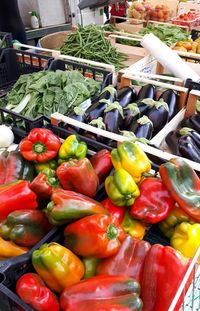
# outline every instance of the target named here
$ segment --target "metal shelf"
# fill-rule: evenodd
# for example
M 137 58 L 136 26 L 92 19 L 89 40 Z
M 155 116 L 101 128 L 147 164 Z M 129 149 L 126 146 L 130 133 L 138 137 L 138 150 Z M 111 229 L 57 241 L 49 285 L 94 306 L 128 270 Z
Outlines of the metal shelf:
M 28 41 L 33 40 L 37 40 L 49 34 L 61 31 L 66 31 L 71 29 L 71 24 L 69 23 L 65 24 L 64 24 L 52 26 L 36 29 L 31 29 L 26 31 L 27 39 Z

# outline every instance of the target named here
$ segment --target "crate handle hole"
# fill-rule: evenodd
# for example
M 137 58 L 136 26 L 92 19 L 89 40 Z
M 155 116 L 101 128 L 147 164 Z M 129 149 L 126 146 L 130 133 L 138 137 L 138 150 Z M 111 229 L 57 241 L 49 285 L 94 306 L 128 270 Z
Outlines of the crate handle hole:
M 5 280 L 5 275 L 2 273 L 0 273 L 0 284 L 4 282 Z

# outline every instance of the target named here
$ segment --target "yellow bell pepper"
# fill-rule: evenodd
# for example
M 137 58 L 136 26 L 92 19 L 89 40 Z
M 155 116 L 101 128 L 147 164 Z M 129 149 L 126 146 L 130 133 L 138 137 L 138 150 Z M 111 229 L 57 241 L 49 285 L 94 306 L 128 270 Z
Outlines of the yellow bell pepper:
M 179 251 L 186 257 L 193 257 L 200 246 L 200 225 L 199 223 L 191 224 L 186 222 L 182 222 L 181 224 L 177 226 L 171 238 L 170 242 L 172 247 Z M 199 260 L 200 262 L 200 257 Z
M 147 156 L 141 148 L 135 143 L 133 143 L 129 141 L 126 141 L 119 145 L 117 149 L 113 149 L 111 153 L 111 157 L 113 165 L 116 170 L 123 168 L 125 170 L 132 176 L 136 183 L 137 183 L 141 180 L 143 172 L 144 173 L 150 172 L 151 166 L 150 162 Z
M 171 238 L 177 225 L 181 224 L 183 222 L 188 222 L 191 224 L 195 223 L 196 221 L 191 217 L 183 210 L 178 206 L 175 206 L 168 216 L 164 220 L 159 223 L 159 227 L 162 232 L 166 237 Z
M 133 219 L 131 215 L 130 214 L 129 210 L 127 210 L 124 217 L 122 222 L 121 225 L 126 233 L 133 237 L 134 238 L 141 240 L 142 240 L 145 234 L 145 232 L 147 228 L 145 224 L 138 220 Z
M 24 254 L 30 250 L 28 248 L 19 246 L 14 243 L 15 242 L 10 241 L 6 241 L 0 237 L 0 256 L 1 260 L 6 260 L 6 259 L 18 256 Z

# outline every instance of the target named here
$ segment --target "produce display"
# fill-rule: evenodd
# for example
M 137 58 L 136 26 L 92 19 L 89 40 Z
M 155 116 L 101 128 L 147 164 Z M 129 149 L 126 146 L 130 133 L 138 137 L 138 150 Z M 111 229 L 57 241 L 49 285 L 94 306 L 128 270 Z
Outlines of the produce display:
M 194 41 L 191 39 L 186 40 L 188 41 L 178 41 L 173 48 L 173 50 L 177 50 L 185 52 L 195 53 L 200 54 L 200 38 L 198 38 Z
M 104 30 L 100 27 L 95 25 L 89 25 L 84 27 L 79 25 L 77 30 L 68 35 L 67 39 L 63 45 L 60 50 L 62 54 L 70 55 L 75 57 L 82 58 L 114 65 L 117 70 L 121 69 L 125 67 L 124 62 L 128 57 L 124 54 L 120 53 L 114 48 L 109 40 L 105 36 Z
M 191 27 L 195 27 L 200 25 L 200 15 L 195 12 L 189 11 L 189 12 L 182 14 L 172 19 L 172 23 L 178 25 Z
M 65 71 L 57 70 L 56 72 L 50 71 L 42 71 L 30 74 L 22 75 L 15 84 L 12 89 L 5 98 L 0 99 L 0 106 L 12 111 L 31 118 L 35 118 L 41 115 L 49 116 L 54 112 L 59 112 L 65 114 L 71 112 L 74 107 L 77 107 L 85 101 L 98 93 L 100 89 L 100 84 L 101 83 L 89 78 L 85 78 L 82 74 L 77 71 Z
M 177 108 L 178 96 L 173 90 L 166 90 L 159 96 L 156 88 L 152 85 L 144 85 L 137 94 L 136 89 L 129 87 L 124 87 L 117 91 L 111 86 L 106 87 L 99 96 L 86 111 L 82 111 L 82 115 L 72 114 L 69 116 L 72 118 L 106 130 L 111 132 L 124 134 L 131 133 L 138 138 L 144 138 L 148 140 L 157 134 L 175 115 L 178 111 Z M 99 137 L 100 141 L 105 141 L 106 140 Z M 97 141 L 98 137 L 96 137 Z
M 8 183 L 2 182 L 2 199 L 0 230 L 0 251 L 1 259 L 18 256 L 25 253 L 33 246 L 55 225 L 60 234 L 56 240 L 41 245 L 30 254 L 32 261 L 28 273 L 22 270 L 16 282 L 16 294 L 36 311 L 47 310 L 50 306 L 56 310 L 86 310 L 89 302 L 95 311 L 106 310 L 148 310 L 167 311 L 190 263 L 190 259 L 194 254 L 199 245 L 200 215 L 198 206 L 200 198 L 199 178 L 189 165 L 181 159 L 174 159 L 161 165 L 159 169 L 160 176 L 149 176 L 151 164 L 147 156 L 137 144 L 129 141 L 123 142 L 110 152 L 103 149 L 89 157 L 87 144 L 74 134 L 67 137 L 61 145 L 59 138 L 50 130 L 43 128 L 35 128 L 19 143 L 19 151 L 3 153 L 0 157 L 9 164 L 13 158 L 12 173 Z M 158 244 L 152 245 L 145 239 L 145 235 L 157 224 L 160 228 L 159 235 L 169 237 L 168 246 Z M 27 161 L 32 169 L 32 175 L 18 175 L 19 165 L 26 165 Z M 98 185 L 105 182 L 104 200 L 98 200 Z M 170 285 L 166 294 L 165 286 L 158 286 L 157 280 L 164 280 Z M 154 93 L 154 89 L 148 87 L 149 93 Z M 113 89 L 113 97 L 118 92 Z M 21 186 L 22 192 L 15 188 Z M 192 190 L 193 196 L 187 195 Z M 175 223 L 173 214 L 178 219 Z M 146 87 L 140 94 L 146 92 Z
M 177 129 L 168 133 L 165 139 L 167 145 L 173 154 L 181 156 L 197 162 L 198 163 L 200 163 L 200 116 L 199 101 L 197 104 L 196 114 L 195 114 L 188 118 L 182 120 Z
M 143 35 L 147 34 L 152 33 L 156 36 L 167 45 L 170 46 L 171 46 L 178 41 L 184 41 L 188 39 L 189 37 L 189 35 L 185 30 L 175 26 L 163 25 L 150 24 L 146 27 L 141 29 L 139 33 Z
M 166 22 L 170 20 L 171 16 L 171 12 L 168 6 L 166 5 L 156 5 L 155 8 L 151 9 L 150 12 L 150 20 L 152 20 L 162 22 Z
M 125 76 L 121 79 L 118 70 L 125 67 L 126 54 L 119 53 L 112 45 L 106 33 L 119 31 L 112 25 L 98 26 L 94 25 L 80 26 L 70 33 L 61 49 L 61 53 L 86 59 L 114 65 L 113 85 L 109 85 L 105 70 L 100 67 L 89 69 L 77 62 L 77 66 L 70 65 L 68 70 L 42 71 L 36 66 L 31 73 L 24 74 L 1 86 L 4 95 L 0 99 L 0 272 L 1 277 L 0 286 L 1 307 L 6 310 L 15 310 L 57 311 L 168 311 L 174 299 L 200 245 L 200 102 L 196 102 L 196 112 L 178 123 L 183 110 L 178 113 L 183 104 L 190 105 L 194 98 L 181 91 L 173 91 L 168 83 L 144 84 L 136 75 L 131 78 Z M 148 0 L 139 2 L 133 1 L 128 10 L 129 17 L 146 21 L 147 26 L 139 30 L 140 37 L 148 33 L 153 33 L 174 50 L 196 53 L 200 53 L 200 42 L 197 31 L 190 33 L 179 27 L 163 24 L 171 18 L 171 11 L 166 4 L 151 5 Z M 184 307 L 188 298 L 195 304 L 197 299 L 195 290 L 187 292 L 192 282 L 198 281 L 196 271 L 188 277 L 183 291 L 174 310 L 179 311 L 184 299 Z M 199 22 L 198 14 L 189 12 L 181 15 L 172 22 L 191 27 Z M 170 157 L 152 144 L 152 139 L 161 136 L 163 127 L 167 132 L 160 147 L 167 148 L 174 154 Z M 31 72 L 32 57 L 28 62 L 17 59 L 17 66 L 24 72 Z M 86 124 L 80 126 L 66 118 L 51 116 L 54 111 Z M 139 46 L 139 43 L 117 38 L 116 43 Z M 5 59 L 0 59 L 0 75 L 6 73 Z M 109 133 L 121 134 L 119 141 L 111 139 Z M 198 89 L 198 82 L 191 83 L 191 88 Z M 98 129 L 107 130 L 105 137 Z M 190 113 L 192 107 L 186 106 L 186 112 Z M 172 123 L 174 131 L 167 130 Z M 69 71 L 70 66 L 78 69 Z M 197 257 L 195 268 L 200 262 Z M 148 22 L 152 19 L 159 23 Z
M 150 11 L 152 7 L 151 3 L 147 2 L 145 0 L 139 3 L 137 1 L 133 1 L 130 6 L 128 10 L 128 17 L 136 19 L 149 19 L 149 17 Z
M 177 41 L 186 41 L 189 39 L 189 35 L 184 29 L 174 26 L 176 25 L 169 26 L 171 25 L 147 23 L 149 24 L 147 26 L 142 28 L 137 34 L 141 35 L 143 36 L 147 34 L 152 33 L 155 35 L 163 42 L 167 45 L 170 46 L 174 45 Z M 125 39 L 117 38 L 117 42 L 122 44 L 136 46 L 140 46 L 140 42 L 138 41 L 132 41 Z M 126 33 L 123 34 L 126 35 Z

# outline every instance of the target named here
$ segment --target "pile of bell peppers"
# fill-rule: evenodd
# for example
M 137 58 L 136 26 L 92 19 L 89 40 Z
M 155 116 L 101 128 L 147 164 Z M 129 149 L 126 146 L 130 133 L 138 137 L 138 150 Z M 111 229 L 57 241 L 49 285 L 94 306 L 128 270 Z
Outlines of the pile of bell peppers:
M 22 300 L 37 310 L 85 311 L 89 307 L 95 311 L 135 311 L 139 310 L 156 311 L 167 311 L 178 288 L 200 243 L 200 181 L 195 172 L 182 159 L 173 159 L 161 165 L 158 174 L 151 174 L 151 163 L 146 155 L 137 144 L 129 141 L 123 142 L 110 152 L 104 149 L 89 157 L 86 143 L 74 134 L 67 137 L 61 145 L 60 139 L 50 130 L 37 128 L 30 131 L 29 135 L 22 140 L 19 146 L 19 151 L 5 152 L 0 156 L 0 228 L 0 258 L 4 260 L 11 257 L 22 255 L 32 247 L 55 225 L 63 232 L 63 240 L 41 245 L 32 255 L 33 273 L 24 274 L 16 283 L 16 292 Z M 160 234 L 166 236 L 171 246 L 151 245 L 143 239 L 146 233 L 153 226 L 159 227 Z M 99 185 L 105 182 L 106 198 L 100 202 L 95 199 Z
M 28 251 L 46 235 L 53 225 L 58 225 L 87 216 L 95 214 L 107 214 L 107 209 L 101 204 L 91 199 L 96 196 L 99 184 L 102 183 L 113 168 L 110 151 L 106 150 L 101 150 L 93 155 L 90 159 L 86 158 L 88 149 L 86 143 L 80 140 L 78 136 L 74 135 L 68 136 L 62 145 L 60 138 L 49 129 L 41 128 L 35 128 L 30 131 L 29 135 L 22 140 L 19 145 L 19 150 L 9 152 L 5 150 L 0 156 L 0 259 L 3 260 L 23 254 Z

